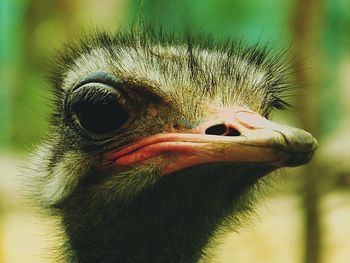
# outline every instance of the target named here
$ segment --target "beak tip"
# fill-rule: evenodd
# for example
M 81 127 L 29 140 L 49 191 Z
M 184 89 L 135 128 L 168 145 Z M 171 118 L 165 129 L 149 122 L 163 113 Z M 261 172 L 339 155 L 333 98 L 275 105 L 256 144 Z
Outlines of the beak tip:
M 309 151 L 311 152 L 303 152 L 295 153 L 292 155 L 287 155 L 280 159 L 275 164 L 280 167 L 296 167 L 304 165 L 309 163 L 313 157 L 314 155 L 314 151 Z
M 299 129 L 293 128 L 290 134 L 284 132 L 284 135 L 288 134 L 289 136 L 283 137 L 285 141 L 280 140 L 283 149 L 280 153 L 281 157 L 275 164 L 282 167 L 295 167 L 299 166 L 304 165 L 310 162 L 314 154 L 318 147 L 318 143 L 316 139 L 309 133 Z
M 317 140 L 313 137 L 312 136 L 313 140 L 312 143 L 310 145 L 310 151 L 314 152 L 315 151 L 318 149 L 318 144 Z
M 310 134 L 306 134 L 309 136 L 303 136 L 297 140 L 296 141 L 295 145 L 296 151 L 300 152 L 306 152 L 304 153 L 312 152 L 316 151 L 318 148 L 318 143 L 316 139 Z

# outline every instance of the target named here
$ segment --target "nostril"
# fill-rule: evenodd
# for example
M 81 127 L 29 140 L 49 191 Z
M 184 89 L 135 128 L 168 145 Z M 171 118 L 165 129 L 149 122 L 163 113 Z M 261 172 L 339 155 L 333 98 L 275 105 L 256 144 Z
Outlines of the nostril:
M 239 136 L 240 134 L 240 132 L 234 128 L 228 127 L 224 124 L 216 124 L 218 125 L 214 125 L 206 129 L 205 134 L 212 135 L 230 136 Z
M 219 125 L 215 125 L 210 127 L 206 129 L 205 134 L 214 135 L 224 135 L 226 133 L 227 129 L 226 125 L 224 124 L 217 124 Z
M 239 131 L 233 128 L 229 127 L 226 134 L 224 135 L 227 136 L 240 136 L 241 134 Z

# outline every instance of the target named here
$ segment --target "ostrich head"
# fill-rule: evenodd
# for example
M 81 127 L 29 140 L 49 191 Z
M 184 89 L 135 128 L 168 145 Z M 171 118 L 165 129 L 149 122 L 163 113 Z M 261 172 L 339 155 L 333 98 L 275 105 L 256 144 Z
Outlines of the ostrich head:
M 66 49 L 58 60 L 52 78 L 54 99 L 50 133 L 47 139 L 37 150 L 32 166 L 31 180 L 34 194 L 41 206 L 57 212 L 62 218 L 62 225 L 67 237 L 67 261 L 80 262 L 196 262 L 203 254 L 202 250 L 214 232 L 230 218 L 237 222 L 251 204 L 249 192 L 264 176 L 281 167 L 302 165 L 310 161 L 317 144 L 314 138 L 305 131 L 271 122 L 268 118 L 272 109 L 284 109 L 288 104 L 282 99 L 289 87 L 286 67 L 278 56 L 269 56 L 265 50 L 257 47 L 245 48 L 240 44 L 228 42 L 222 45 L 213 41 L 188 36 L 183 40 L 147 31 L 141 32 L 118 33 L 112 36 L 105 33 L 97 33 Z

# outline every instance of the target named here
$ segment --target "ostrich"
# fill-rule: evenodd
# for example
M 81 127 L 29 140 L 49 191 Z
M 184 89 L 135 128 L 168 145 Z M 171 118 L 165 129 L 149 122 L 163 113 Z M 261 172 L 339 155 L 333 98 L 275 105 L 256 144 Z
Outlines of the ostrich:
M 228 41 L 222 44 L 210 39 L 188 34 L 182 38 L 148 29 L 143 31 L 133 30 L 112 34 L 97 32 L 67 47 L 58 58 L 52 74 L 53 99 L 50 131 L 46 140 L 35 152 L 28 177 L 32 188 L 32 195 L 40 206 L 60 216 L 66 242 L 64 252 L 65 262 L 195 262 L 206 257 L 204 249 L 215 233 L 224 227 L 237 228 L 254 203 L 254 194 L 268 174 L 282 167 L 292 167 L 309 163 L 318 144 L 310 134 L 302 130 L 275 123 L 268 119 L 273 109 L 284 109 L 289 105 L 283 100 L 292 86 L 288 84 L 288 69 L 280 55 L 273 56 L 259 46 L 245 47 L 239 42 Z

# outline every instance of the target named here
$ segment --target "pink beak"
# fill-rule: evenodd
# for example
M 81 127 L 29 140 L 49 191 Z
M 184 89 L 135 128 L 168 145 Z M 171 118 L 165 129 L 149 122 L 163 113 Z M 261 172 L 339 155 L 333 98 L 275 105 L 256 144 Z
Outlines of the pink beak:
M 133 166 L 157 156 L 167 156 L 161 164 L 163 176 L 167 174 L 192 166 L 207 163 L 230 162 L 245 162 L 264 163 L 272 165 L 277 168 L 282 167 L 292 167 L 302 165 L 308 163 L 311 159 L 317 147 L 317 141 L 312 135 L 300 129 L 278 124 L 270 121 L 256 113 L 249 110 L 233 108 L 217 110 L 219 116 L 215 116 L 223 121 L 219 124 L 213 125 L 216 121 L 209 121 L 200 125 L 196 128 L 185 132 L 166 132 L 150 136 L 105 154 L 104 163 L 113 163 L 117 166 Z

